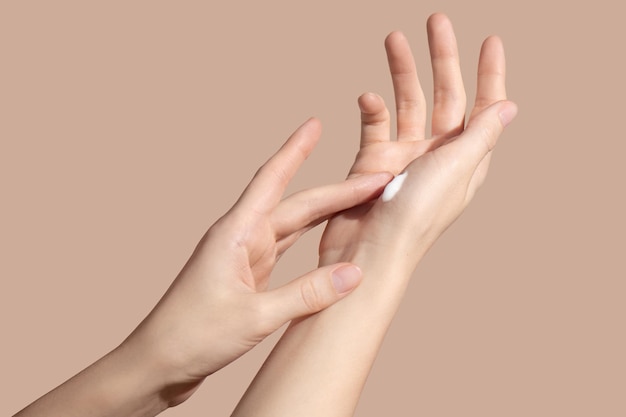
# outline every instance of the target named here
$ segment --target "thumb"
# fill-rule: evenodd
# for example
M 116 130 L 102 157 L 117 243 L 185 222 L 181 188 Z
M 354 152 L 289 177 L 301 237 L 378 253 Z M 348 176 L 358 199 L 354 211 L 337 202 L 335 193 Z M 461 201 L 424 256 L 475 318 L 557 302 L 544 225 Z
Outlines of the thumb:
M 462 153 L 469 156 L 463 159 L 474 168 L 478 165 L 489 152 L 493 150 L 498 140 L 504 129 L 515 117 L 517 113 L 517 108 L 516 104 L 510 101 L 504 100 L 495 103 L 475 115 L 469 122 L 463 133 L 453 142 L 454 146 L 462 148 Z
M 272 319 L 277 324 L 276 329 L 285 323 L 299 317 L 315 313 L 328 307 L 349 294 L 361 282 L 362 272 L 357 266 L 346 263 L 341 263 L 322 267 L 312 271 L 294 280 L 279 288 L 264 293 L 267 310 L 272 312 Z

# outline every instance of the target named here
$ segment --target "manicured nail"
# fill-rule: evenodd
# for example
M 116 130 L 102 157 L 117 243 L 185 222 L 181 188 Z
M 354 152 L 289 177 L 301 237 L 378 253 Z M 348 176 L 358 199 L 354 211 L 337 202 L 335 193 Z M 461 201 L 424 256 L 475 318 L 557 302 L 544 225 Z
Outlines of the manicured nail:
M 517 107 L 514 103 L 510 102 L 508 102 L 500 112 L 499 115 L 502 124 L 506 127 L 515 117 L 517 113 Z
M 344 265 L 333 271 L 332 276 L 332 283 L 338 294 L 342 294 L 347 292 L 355 288 L 361 280 L 362 276 L 361 270 L 357 267 L 353 265 Z

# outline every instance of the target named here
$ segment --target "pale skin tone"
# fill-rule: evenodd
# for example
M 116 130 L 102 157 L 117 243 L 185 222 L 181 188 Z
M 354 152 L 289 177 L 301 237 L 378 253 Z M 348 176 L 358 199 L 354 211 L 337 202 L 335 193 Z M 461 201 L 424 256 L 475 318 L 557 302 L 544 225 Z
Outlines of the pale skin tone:
M 152 416 L 189 398 L 206 377 L 240 356 L 286 322 L 294 320 L 233 414 L 237 416 L 351 416 L 383 336 L 399 304 L 410 275 L 425 252 L 464 209 L 486 176 L 491 152 L 504 126 L 516 115 L 515 105 L 505 101 L 503 48 L 498 38 L 487 38 L 481 52 L 478 81 L 478 94 L 469 122 L 465 125 L 465 94 L 458 67 L 456 44 L 450 23 L 443 15 L 434 15 L 428 25 L 435 80 L 435 102 L 432 137 L 427 140 L 424 130 L 426 116 L 424 100 L 406 38 L 393 32 L 386 41 L 398 112 L 398 140 L 390 140 L 388 112 L 380 97 L 369 94 L 359 98 L 362 115 L 361 147 L 346 182 L 301 192 L 281 200 L 285 188 L 319 138 L 320 123 L 312 118 L 295 132 L 277 154 L 262 167 L 233 208 L 208 231 L 173 284 L 146 319 L 117 349 L 22 411 L 17 416 Z M 277 260 L 302 233 L 333 215 L 320 244 L 320 267 L 278 289 L 267 291 L 269 276 Z M 376 199 L 393 175 L 406 170 L 409 174 L 400 192 L 386 204 Z
M 314 313 L 343 298 L 360 282 L 362 274 L 359 268 L 345 261 L 323 266 L 271 291 L 267 290 L 271 273 L 279 257 L 305 232 L 334 214 L 377 197 L 392 177 L 391 173 L 378 173 L 300 192 L 281 200 L 284 190 L 319 139 L 321 127 L 318 120 L 310 119 L 294 132 L 285 144 L 257 173 L 233 208 L 207 231 L 189 260 L 169 289 L 150 314 L 120 346 L 85 370 L 18 413 L 18 417 L 55 415 L 72 416 L 153 416 L 188 399 L 205 378 L 242 355 L 284 324 L 297 317 Z
M 397 139 L 391 141 L 389 114 L 381 98 L 370 93 L 359 97 L 362 123 L 361 146 L 348 178 L 355 178 L 375 171 L 409 172 L 402 188 L 390 202 L 379 200 L 347 211 L 330 220 L 320 244 L 320 266 L 340 261 L 355 262 L 364 272 L 363 282 L 348 298 L 313 316 L 292 322 L 234 412 L 233 416 L 352 416 L 365 381 L 390 323 L 399 305 L 408 282 L 419 261 L 434 242 L 462 212 L 485 179 L 492 151 L 503 129 L 518 112 L 514 104 L 506 100 L 504 51 L 499 37 L 489 37 L 483 44 L 479 59 L 477 95 L 469 120 L 465 123 L 466 101 L 455 38 L 451 24 L 445 16 L 437 14 L 429 18 L 427 26 L 434 79 L 434 104 L 431 135 L 427 137 L 425 100 L 417 76 L 414 61 L 406 38 L 398 31 L 388 35 L 385 44 L 395 92 L 397 119 Z

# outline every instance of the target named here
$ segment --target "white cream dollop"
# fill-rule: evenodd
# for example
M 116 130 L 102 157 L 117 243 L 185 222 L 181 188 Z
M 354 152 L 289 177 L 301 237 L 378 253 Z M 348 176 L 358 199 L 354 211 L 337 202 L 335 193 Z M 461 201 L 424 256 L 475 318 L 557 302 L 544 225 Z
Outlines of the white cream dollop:
M 395 177 L 392 181 L 388 183 L 383 192 L 381 197 L 383 202 L 387 202 L 391 200 L 401 188 L 403 183 L 409 173 L 405 171 Z

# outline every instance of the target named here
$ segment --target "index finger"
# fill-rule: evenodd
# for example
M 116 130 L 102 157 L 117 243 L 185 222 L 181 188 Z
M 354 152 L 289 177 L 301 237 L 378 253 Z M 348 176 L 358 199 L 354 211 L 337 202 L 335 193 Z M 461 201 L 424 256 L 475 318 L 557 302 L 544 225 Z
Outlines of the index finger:
M 236 205 L 242 205 L 263 212 L 267 212 L 273 209 L 279 202 L 287 186 L 299 168 L 310 154 L 318 141 L 321 133 L 321 122 L 315 118 L 310 118 L 297 129 L 292 134 L 276 153 L 258 170 L 242 194 Z

